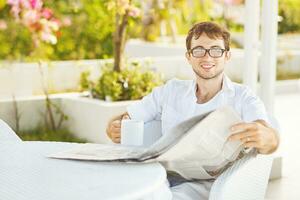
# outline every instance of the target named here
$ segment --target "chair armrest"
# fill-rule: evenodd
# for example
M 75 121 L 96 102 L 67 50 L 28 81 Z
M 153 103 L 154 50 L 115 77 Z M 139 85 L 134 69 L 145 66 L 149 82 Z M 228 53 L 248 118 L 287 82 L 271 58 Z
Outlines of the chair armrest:
M 15 141 L 17 142 L 22 141 L 16 134 L 4 121 L 0 119 L 0 141 Z
M 211 189 L 209 200 L 263 200 L 265 195 L 266 190 L 273 160 L 272 156 L 262 155 L 258 154 L 256 157 L 252 155 L 248 155 L 239 160 L 216 179 Z

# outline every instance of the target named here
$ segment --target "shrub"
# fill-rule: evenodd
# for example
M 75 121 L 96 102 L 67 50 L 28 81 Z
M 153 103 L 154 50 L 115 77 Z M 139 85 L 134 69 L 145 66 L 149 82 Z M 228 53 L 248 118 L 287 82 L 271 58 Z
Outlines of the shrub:
M 280 0 L 279 3 L 279 14 L 282 18 L 282 20 L 283 21 L 279 22 L 278 32 L 280 33 L 299 32 L 300 32 L 300 11 L 299 13 L 300 1 L 298 0 Z
M 19 133 L 18 134 L 20 138 L 24 141 L 49 141 L 68 142 L 74 142 L 83 143 L 87 142 L 86 140 L 78 138 L 73 135 L 68 130 L 64 129 L 56 130 L 56 131 L 45 129 L 47 128 L 42 127 L 38 127 L 31 130 L 28 130 L 22 131 Z
M 113 71 L 111 64 L 107 64 L 103 67 L 102 72 L 98 80 L 95 82 L 89 80 L 89 72 L 85 72 L 81 74 L 81 86 L 83 90 L 89 90 L 94 98 L 96 98 L 108 101 L 134 100 L 140 99 L 150 93 L 154 87 L 161 85 L 163 82 L 161 76 L 151 71 L 142 70 L 140 63 L 136 62 L 132 62 L 129 66 L 125 67 L 121 72 Z

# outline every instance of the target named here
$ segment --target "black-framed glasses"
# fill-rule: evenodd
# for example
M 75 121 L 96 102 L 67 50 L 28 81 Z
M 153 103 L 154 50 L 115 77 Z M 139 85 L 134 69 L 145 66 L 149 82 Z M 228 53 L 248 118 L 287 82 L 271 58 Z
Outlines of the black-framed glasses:
M 197 47 L 192 48 L 194 49 L 189 50 L 189 53 L 192 54 L 193 57 L 199 58 L 203 57 L 208 53 L 210 57 L 215 58 L 217 58 L 222 57 L 222 56 L 226 50 L 219 47 L 215 47 L 208 49 L 206 49 L 202 47 L 197 46 Z

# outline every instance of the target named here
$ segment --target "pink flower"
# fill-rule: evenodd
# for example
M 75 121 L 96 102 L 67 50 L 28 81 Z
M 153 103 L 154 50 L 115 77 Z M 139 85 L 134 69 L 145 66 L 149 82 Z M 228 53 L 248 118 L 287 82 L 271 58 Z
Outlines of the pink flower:
M 72 23 L 71 18 L 70 17 L 66 17 L 62 19 L 62 25 L 66 27 L 71 25 Z
M 19 0 L 19 4 L 20 8 L 25 9 L 23 8 L 28 9 L 32 9 L 32 8 L 31 4 L 29 0 Z
M 57 30 L 58 32 L 60 22 L 57 20 L 51 20 L 53 21 L 48 21 L 48 26 L 51 30 L 52 31 L 56 32 Z
M 136 18 L 136 17 L 140 16 L 141 11 L 140 10 L 140 9 L 134 6 L 130 6 L 129 9 L 129 16 Z
M 29 24 L 29 26 L 38 22 L 40 18 L 40 13 L 36 10 L 26 10 L 28 11 L 24 12 L 23 17 L 23 21 L 22 19 L 23 24 L 28 26 Z
M 57 43 L 57 39 L 56 36 L 50 33 L 46 32 L 42 32 L 41 35 L 41 40 L 45 41 L 46 42 L 51 44 L 55 44 Z
M 224 0 L 224 3 L 230 5 L 234 3 L 234 0 Z
M 35 8 L 37 3 L 37 0 L 30 0 L 30 4 L 32 8 Z
M 31 8 L 39 10 L 42 8 L 43 4 L 44 3 L 40 0 L 29 0 L 29 1 Z
M 18 18 L 19 20 L 19 14 L 21 11 L 19 7 L 15 6 L 13 8 L 12 6 L 11 12 L 17 20 Z
M 17 0 L 7 0 L 7 4 L 12 5 L 14 5 L 16 1 Z
M 122 8 L 127 9 L 129 6 L 129 0 L 119 0 L 118 2 L 118 6 Z
M 50 19 L 53 15 L 53 11 L 52 10 L 48 8 L 44 8 L 42 11 L 42 16 L 47 19 Z
M 4 20 L 0 20 L 0 30 L 6 30 L 7 28 L 7 24 Z
M 53 16 L 53 12 L 51 9 L 43 7 L 43 0 L 7 0 L 7 4 L 11 6 L 11 11 L 17 21 L 27 27 L 30 31 L 32 35 L 32 38 L 36 46 L 42 41 L 53 44 L 57 44 L 57 39 L 56 34 L 59 29 L 60 24 L 59 20 L 55 19 Z M 7 27 L 6 23 L 0 20 L 0 30 Z M 71 22 L 67 20 L 64 24 L 70 24 Z
M 7 4 L 12 5 L 19 5 L 21 2 L 21 0 L 7 0 Z
M 238 5 L 242 3 L 242 0 L 217 0 L 217 2 L 223 2 L 227 5 Z

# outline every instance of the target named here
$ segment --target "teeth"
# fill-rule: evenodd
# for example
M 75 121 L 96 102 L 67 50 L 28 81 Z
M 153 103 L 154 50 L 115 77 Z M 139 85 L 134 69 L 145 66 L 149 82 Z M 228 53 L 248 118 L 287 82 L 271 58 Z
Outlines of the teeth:
M 214 66 L 212 65 L 208 65 L 206 64 L 201 66 L 204 68 L 210 68 Z

